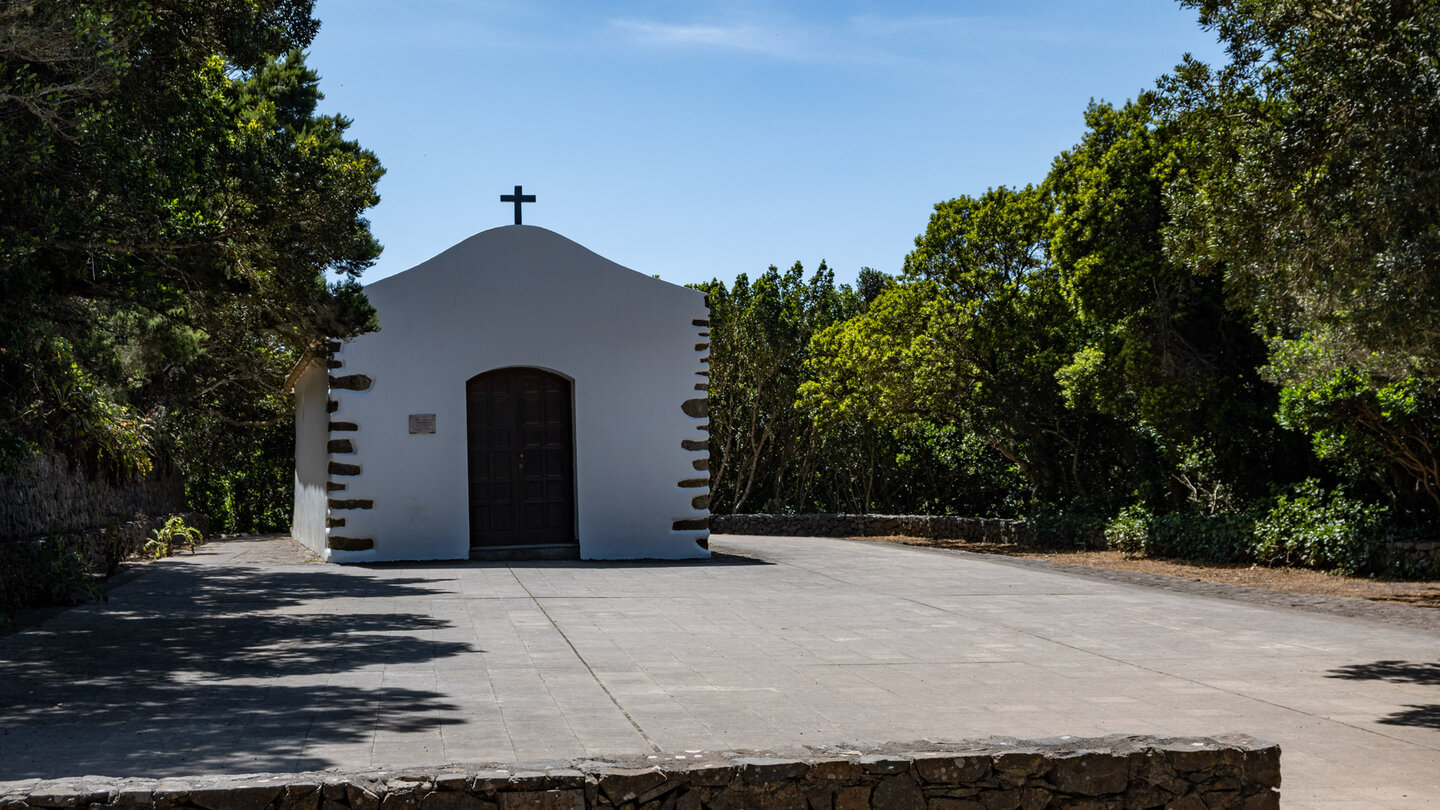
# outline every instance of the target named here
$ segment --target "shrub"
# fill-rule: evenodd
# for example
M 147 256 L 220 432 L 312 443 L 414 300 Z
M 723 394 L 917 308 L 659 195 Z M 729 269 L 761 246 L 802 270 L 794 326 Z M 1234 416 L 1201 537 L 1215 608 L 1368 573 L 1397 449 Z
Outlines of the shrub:
M 1026 518 L 1026 529 L 1032 542 L 1039 547 L 1059 548 L 1072 547 L 1078 548 L 1103 547 L 1105 540 L 1106 517 L 1104 513 L 1085 504 L 1081 503 L 1064 506 L 1044 506 Z
M 1385 540 L 1383 507 L 1366 504 L 1346 497 L 1338 490 L 1328 493 L 1313 479 L 1308 479 L 1275 500 L 1275 505 L 1255 524 L 1253 549 L 1257 560 L 1268 565 L 1298 565 L 1351 574 L 1373 569 Z
M 1227 513 L 1207 515 L 1179 512 L 1156 515 L 1144 506 L 1132 504 L 1105 525 L 1105 536 L 1108 547 L 1132 555 L 1179 558 L 1215 562 L 1232 562 L 1251 559 L 1251 541 L 1254 518 L 1242 513 Z
M 1151 528 L 1156 517 L 1145 507 L 1137 504 L 1127 507 L 1105 525 L 1104 536 L 1108 547 L 1122 552 L 1128 555 L 1146 555 L 1150 553 L 1151 541 Z
M 1170 513 L 1159 518 L 1152 530 L 1152 554 L 1158 556 L 1183 557 L 1210 562 L 1235 562 L 1253 559 L 1252 545 L 1254 517 L 1244 513 L 1224 513 L 1205 515 L 1186 513 Z
M 193 555 L 196 548 L 204 543 L 203 535 L 198 529 L 188 526 L 180 516 L 176 515 L 169 518 L 160 528 L 153 531 L 151 540 L 146 543 L 143 550 L 157 560 L 172 555 L 178 546 L 188 546 Z
M 0 626 L 7 624 L 10 615 L 27 608 L 45 605 L 73 605 L 106 598 L 95 577 L 88 571 L 79 552 L 54 539 L 9 543 L 0 547 Z

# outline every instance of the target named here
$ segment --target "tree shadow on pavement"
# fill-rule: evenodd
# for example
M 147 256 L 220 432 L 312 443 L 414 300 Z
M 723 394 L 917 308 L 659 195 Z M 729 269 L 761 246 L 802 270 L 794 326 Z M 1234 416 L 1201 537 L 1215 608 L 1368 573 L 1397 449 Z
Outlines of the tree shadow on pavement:
M 1383 660 L 1368 664 L 1355 664 L 1339 667 L 1327 673 L 1327 677 L 1351 680 L 1375 680 L 1396 683 L 1409 683 L 1430 686 L 1440 686 L 1440 662 L 1414 662 L 1395 660 Z M 1383 724 L 1440 729 L 1440 704 L 1410 704 L 1405 711 L 1396 712 L 1377 721 Z
M 378 731 L 402 734 L 462 722 L 442 693 L 424 688 L 423 665 L 407 680 L 406 667 L 478 650 L 468 643 L 431 638 L 451 623 L 422 614 L 383 611 L 389 599 L 448 593 L 429 585 L 441 580 L 321 570 L 289 571 L 255 567 L 168 565 L 151 570 L 116 592 L 108 604 L 77 608 L 0 641 L 0 780 L 96 775 L 160 776 L 190 773 L 312 770 L 348 764 L 305 753 L 327 745 L 362 744 Z

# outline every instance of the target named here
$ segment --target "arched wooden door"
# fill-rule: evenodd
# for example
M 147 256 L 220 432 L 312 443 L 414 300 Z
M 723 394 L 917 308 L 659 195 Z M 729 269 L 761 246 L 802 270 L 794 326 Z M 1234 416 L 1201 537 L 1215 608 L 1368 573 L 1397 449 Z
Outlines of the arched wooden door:
M 467 439 L 471 548 L 575 543 L 574 466 L 571 383 L 563 377 L 535 368 L 505 368 L 478 375 L 467 382 Z

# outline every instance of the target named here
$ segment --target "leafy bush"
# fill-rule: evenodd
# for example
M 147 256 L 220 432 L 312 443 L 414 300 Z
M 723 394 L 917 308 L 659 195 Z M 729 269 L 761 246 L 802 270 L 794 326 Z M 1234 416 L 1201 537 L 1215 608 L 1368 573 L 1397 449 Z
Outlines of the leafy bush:
M 1151 528 L 1155 520 L 1154 516 L 1146 507 L 1137 504 L 1125 508 L 1105 525 L 1104 534 L 1107 547 L 1120 551 L 1128 555 L 1147 555 L 1150 549 Z
M 172 555 L 178 546 L 188 546 L 193 555 L 196 548 L 204 543 L 203 535 L 199 530 L 186 524 L 183 518 L 177 515 L 169 518 L 160 528 L 153 531 L 151 540 L 146 543 L 143 550 L 157 560 Z
M 1270 510 L 1256 522 L 1254 529 L 1254 552 L 1258 561 L 1270 565 L 1297 565 L 1352 574 L 1373 569 L 1385 540 L 1383 508 L 1346 497 L 1339 489 L 1328 493 L 1312 478 L 1294 486 L 1290 494 L 1281 495 Z
M 1161 557 L 1175 557 L 1212 562 L 1235 562 L 1253 559 L 1252 544 L 1254 517 L 1243 513 L 1224 513 L 1204 515 L 1182 512 L 1176 512 L 1158 516 L 1151 529 L 1149 555 Z
M 1250 559 L 1253 519 L 1247 514 L 1227 513 L 1207 515 L 1179 512 L 1156 515 L 1143 505 L 1131 505 L 1107 522 L 1104 530 L 1107 547 L 1132 555 L 1181 558 L 1214 562 L 1229 562 Z
M 1026 518 L 1026 527 L 1032 541 L 1038 546 L 1056 548 L 1073 547 L 1077 548 L 1102 547 L 1105 541 L 1106 515 L 1089 504 L 1078 501 L 1066 506 L 1044 505 Z
M 15 543 L 0 547 L 0 627 L 8 622 L 8 615 L 30 607 L 45 605 L 73 605 L 107 598 L 96 582 L 97 578 L 88 571 L 80 553 L 60 542 L 48 541 Z

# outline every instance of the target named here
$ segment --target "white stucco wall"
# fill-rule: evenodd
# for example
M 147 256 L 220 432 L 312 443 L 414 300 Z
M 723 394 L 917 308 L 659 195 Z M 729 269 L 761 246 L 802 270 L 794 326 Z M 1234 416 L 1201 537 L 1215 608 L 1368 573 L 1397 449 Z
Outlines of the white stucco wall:
M 340 404 L 334 419 L 358 423 L 354 453 L 333 459 L 362 466 L 361 474 L 334 479 L 348 484 L 343 498 L 374 500 L 374 508 L 344 510 L 346 526 L 333 533 L 374 539 L 371 551 L 331 551 L 335 561 L 465 558 L 470 553 L 466 447 L 466 381 L 477 374 L 512 365 L 546 369 L 573 380 L 577 536 L 584 559 L 705 557 L 709 553 L 695 542 L 705 530 L 673 531 L 673 521 L 707 517 L 690 503 L 708 489 L 679 487 L 680 480 L 706 477 L 691 465 L 706 454 L 683 450 L 681 440 L 704 440 L 706 419 L 686 416 L 681 403 L 706 396 L 694 386 L 705 381 L 698 345 L 709 341 L 693 320 L 709 318 L 703 294 L 624 268 L 547 229 L 521 225 L 485 231 L 410 270 L 365 287 L 380 316 L 381 331 L 348 341 L 334 356 L 344 364 L 334 375 L 364 374 L 374 381 L 366 391 L 333 390 L 330 396 Z M 409 414 L 435 414 L 435 434 L 409 434 Z
M 294 393 L 296 401 L 294 506 L 291 536 L 318 554 L 326 555 L 326 536 L 328 461 L 327 449 L 329 416 L 327 412 L 328 392 L 327 377 L 323 362 L 313 364 L 302 373 L 295 385 Z

